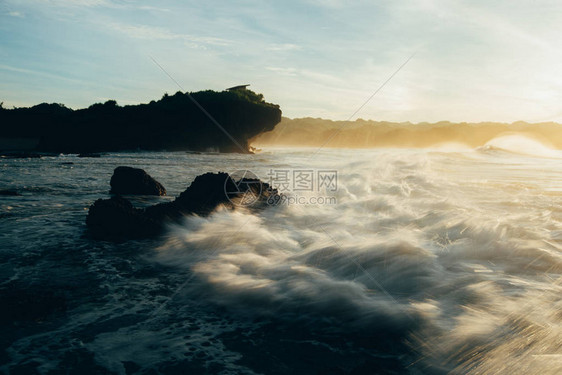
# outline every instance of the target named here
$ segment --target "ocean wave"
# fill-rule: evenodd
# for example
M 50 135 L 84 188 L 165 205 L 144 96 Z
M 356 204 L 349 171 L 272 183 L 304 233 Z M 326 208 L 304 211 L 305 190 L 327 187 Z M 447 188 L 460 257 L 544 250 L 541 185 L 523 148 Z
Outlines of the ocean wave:
M 193 156 L 209 170 L 252 168 L 264 180 L 270 168 L 307 168 L 337 170 L 336 205 L 284 205 L 256 211 L 218 209 L 208 217 L 187 216 L 182 224 L 170 226 L 164 238 L 113 244 L 81 237 L 86 206 L 108 189 L 107 180 L 114 165 L 94 164 L 83 189 L 72 195 L 37 194 L 6 198 L 11 216 L 3 218 L 2 257 L 7 260 L 0 270 L 9 280 L 0 291 L 12 290 L 26 297 L 15 304 L 23 312 L 16 317 L 29 332 L 13 326 L 13 340 L 6 344 L 6 363 L 0 371 L 32 368 L 43 374 L 61 367 L 127 374 L 133 371 L 171 373 L 180 371 L 238 373 L 313 373 L 317 372 L 370 373 L 382 368 L 391 373 L 503 373 L 556 374 L 562 371 L 560 279 L 562 272 L 562 168 L 557 158 L 530 156 L 507 151 L 451 151 L 447 149 L 293 150 L 263 151 L 257 164 L 245 156 Z M 144 160 L 139 153 L 138 165 L 146 163 L 163 183 L 180 192 L 192 176 L 200 173 L 184 153 L 171 155 L 169 168 L 162 172 L 152 154 Z M 39 183 L 29 175 L 4 175 L 24 186 L 44 186 L 56 190 L 61 180 L 77 177 L 74 170 L 64 170 L 53 160 L 50 180 Z M 55 296 L 51 308 L 36 310 L 51 295 Z M 520 149 L 493 141 L 491 147 Z M 37 167 L 48 168 L 50 161 L 37 160 Z
M 549 238 L 547 228 L 560 228 L 559 219 L 536 199 L 536 192 L 514 187 L 519 204 L 515 207 L 502 199 L 505 194 L 498 186 L 471 180 L 471 174 L 463 175 L 464 158 L 459 158 L 456 171 L 446 175 L 434 172 L 448 165 L 435 154 L 433 158 L 400 156 L 388 153 L 368 162 L 342 163 L 337 207 L 280 207 L 255 215 L 245 212 L 220 210 L 208 218 L 186 218 L 185 225 L 171 228 L 167 242 L 158 249 L 157 262 L 191 270 L 197 282 L 186 287 L 184 298 L 204 297 L 234 313 L 306 324 L 328 322 L 334 332 L 373 334 L 378 331 L 392 332 L 392 337 L 410 342 L 412 350 L 419 353 L 431 369 L 499 370 L 501 354 L 507 351 L 517 353 L 511 368 L 525 368 L 535 363 L 542 353 L 561 350 L 556 341 L 535 343 L 523 348 L 520 343 L 536 334 L 552 338 L 560 333 L 561 318 L 553 306 L 559 305 L 555 293 L 561 289 L 548 277 L 562 272 L 562 256 L 557 239 Z M 539 368 L 545 371 L 558 368 L 554 359 Z M 535 303 L 543 307 L 546 317 L 534 310 L 527 313 Z M 505 185 L 511 176 L 500 170 Z M 479 347 L 487 348 L 482 352 L 474 352 Z

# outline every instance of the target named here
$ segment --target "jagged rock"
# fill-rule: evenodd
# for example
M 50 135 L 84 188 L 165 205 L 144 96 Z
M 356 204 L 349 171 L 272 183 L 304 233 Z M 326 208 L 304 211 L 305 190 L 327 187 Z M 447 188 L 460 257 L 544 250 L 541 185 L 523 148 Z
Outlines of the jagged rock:
M 111 189 L 110 193 L 117 194 L 146 195 L 157 195 L 161 196 L 166 195 L 166 190 L 162 184 L 161 184 L 141 169 L 123 166 L 120 166 L 115 169 L 110 181 Z
M 143 209 L 134 207 L 130 201 L 120 196 L 115 196 L 110 199 L 99 199 L 90 207 L 86 221 L 87 225 L 94 237 L 101 239 L 130 238 L 148 237 L 160 233 L 167 223 L 178 222 L 186 215 L 194 214 L 203 216 L 211 213 L 217 206 L 221 205 L 233 209 L 238 205 L 249 206 L 253 208 L 262 207 L 273 201 L 272 197 L 278 194 L 277 190 L 271 188 L 269 184 L 263 182 L 258 179 L 243 178 L 236 181 L 228 174 L 220 172 L 218 173 L 207 173 L 196 177 L 192 184 L 172 202 L 158 204 Z
M 89 212 L 86 220 L 86 224 L 96 236 L 106 237 L 110 238 L 127 236 L 135 233 L 147 235 L 155 234 L 160 228 L 159 223 L 151 221 L 149 216 L 144 215 L 144 210 L 135 208 L 130 201 L 120 196 L 115 196 L 109 199 L 99 199 L 89 208 Z

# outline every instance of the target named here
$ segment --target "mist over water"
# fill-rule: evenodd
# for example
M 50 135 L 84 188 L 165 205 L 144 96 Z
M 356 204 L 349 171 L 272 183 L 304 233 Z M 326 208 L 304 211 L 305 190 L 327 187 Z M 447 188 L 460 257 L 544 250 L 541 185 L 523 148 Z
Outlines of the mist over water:
M 501 138 L 523 137 L 529 142 L 539 142 L 539 146 L 562 150 L 562 125 L 554 122 L 532 123 L 521 122 L 509 123 L 488 122 L 472 123 L 454 123 L 446 121 L 434 123 L 423 123 L 413 124 L 408 122 L 400 123 L 359 119 L 355 121 L 335 121 L 316 118 L 299 118 L 295 119 L 283 118 L 273 131 L 262 133 L 253 140 L 254 145 L 260 147 L 276 147 L 280 146 L 307 147 L 364 148 L 441 148 L 446 145 L 450 150 L 473 149 L 484 146 Z
M 372 373 L 382 369 L 391 373 L 498 373 L 559 374 L 562 370 L 562 169 L 562 153 L 532 139 L 519 136 L 496 138 L 477 148 L 458 147 L 451 143 L 428 149 L 321 150 L 302 148 L 267 148 L 257 155 L 190 155 L 181 153 L 108 155 L 96 161 L 77 161 L 74 170 L 62 170 L 58 161 L 1 161 L 5 185 L 17 185 L 11 163 L 21 163 L 29 169 L 44 168 L 56 176 L 39 184 L 23 173 L 26 188 L 53 190 L 28 194 L 39 206 L 55 200 L 58 179 L 66 176 L 77 192 L 58 199 L 70 213 L 62 215 L 57 207 L 43 207 L 50 221 L 28 214 L 34 210 L 22 197 L 2 198 L 5 228 L 22 233 L 35 230 L 37 237 L 16 240 L 3 237 L 3 257 L 10 260 L 11 281 L 51 274 L 50 267 L 66 257 L 69 276 L 88 266 L 76 288 L 66 293 L 82 303 L 68 302 L 65 318 L 13 339 L 3 357 L 20 366 L 36 361 L 45 372 L 75 355 L 116 373 L 128 373 L 129 369 L 169 371 L 174 368 L 235 373 L 316 373 L 337 371 Z M 75 230 L 84 220 L 83 206 L 108 190 L 107 182 L 114 165 L 141 165 L 176 195 L 200 172 L 249 169 L 266 181 L 269 169 L 337 170 L 337 191 L 323 194 L 336 196 L 337 204 L 283 205 L 260 211 L 242 208 L 232 211 L 220 208 L 209 217 L 186 217 L 183 224 L 171 226 L 162 239 L 115 244 L 91 242 Z M 88 170 L 92 182 L 70 179 Z M 87 297 L 77 291 L 88 288 L 95 297 Z

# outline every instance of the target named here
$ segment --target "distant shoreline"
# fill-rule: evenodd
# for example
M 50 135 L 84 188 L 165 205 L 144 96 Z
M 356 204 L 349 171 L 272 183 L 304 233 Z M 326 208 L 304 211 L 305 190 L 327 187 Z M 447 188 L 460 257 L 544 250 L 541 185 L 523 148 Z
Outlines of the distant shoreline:
M 562 149 L 562 125 L 554 122 L 548 122 L 533 124 L 524 122 L 504 123 L 491 122 L 471 123 L 454 123 L 445 121 L 434 123 L 398 123 L 382 121 L 363 120 L 349 121 L 335 121 L 318 118 L 300 118 L 292 119 L 283 117 L 281 122 L 271 132 L 260 134 L 251 140 L 251 144 L 257 147 L 282 146 L 314 147 L 357 148 L 397 147 L 402 148 L 423 148 L 454 144 L 458 146 L 472 148 L 484 146 L 494 139 L 505 136 L 522 136 L 537 141 L 548 147 L 556 149 Z

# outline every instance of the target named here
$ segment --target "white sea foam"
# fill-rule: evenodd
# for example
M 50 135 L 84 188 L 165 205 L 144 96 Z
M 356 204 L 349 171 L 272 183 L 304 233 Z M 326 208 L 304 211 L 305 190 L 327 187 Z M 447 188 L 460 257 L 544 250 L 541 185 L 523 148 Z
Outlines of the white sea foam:
M 558 158 L 562 157 L 562 151 L 557 150 L 543 142 L 518 134 L 506 134 L 494 138 L 485 144 L 482 148 L 485 149 L 497 149 L 519 154 L 533 156 Z
M 562 364 L 556 355 L 562 354 L 562 329 L 560 276 L 562 271 L 562 194 L 551 191 L 552 185 L 562 183 L 560 160 L 550 162 L 513 155 L 510 159 L 478 156 L 471 151 L 455 152 L 417 150 L 331 151 L 311 161 L 314 168 L 334 168 L 338 170 L 337 206 L 282 206 L 259 212 L 219 210 L 208 218 L 187 217 L 184 224 L 171 228 L 166 241 L 157 251 L 156 261 L 193 271 L 196 279 L 184 287 L 183 298 L 204 294 L 206 299 L 240 314 L 301 321 L 306 324 L 322 321 L 333 323 L 333 330 L 351 332 L 390 330 L 407 341 L 432 369 L 468 371 L 483 373 L 512 370 L 528 373 L 556 373 L 562 370 Z M 490 146 L 527 154 L 556 157 L 537 142 L 507 137 L 491 141 Z M 296 167 L 307 161 L 304 154 L 278 150 L 276 157 Z

